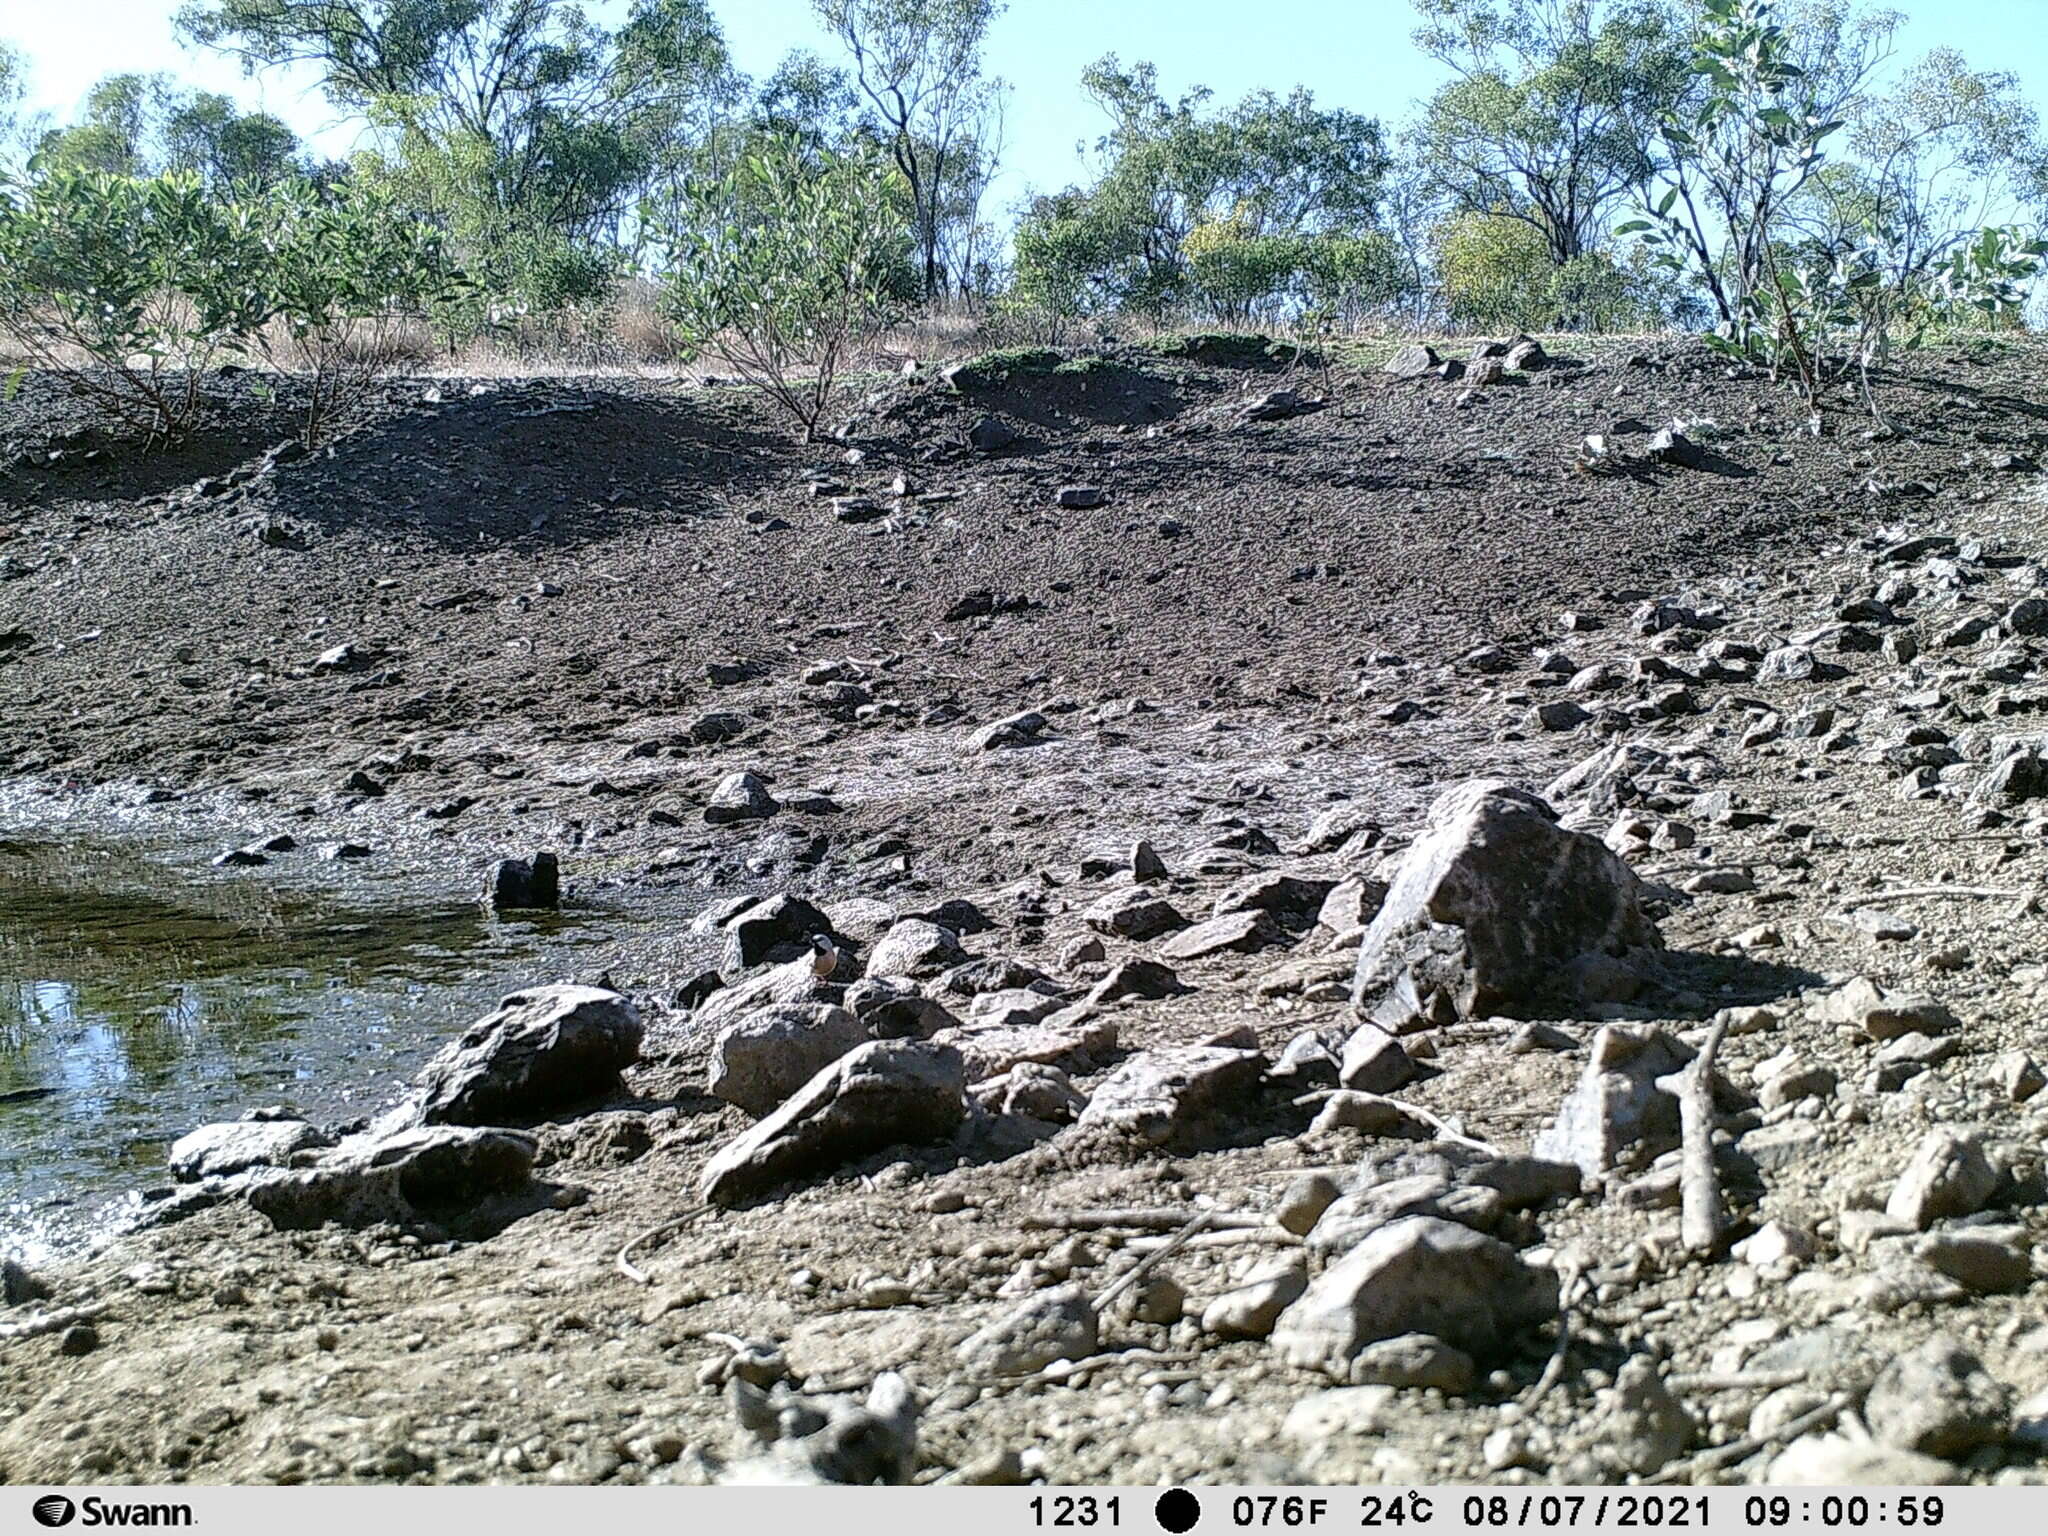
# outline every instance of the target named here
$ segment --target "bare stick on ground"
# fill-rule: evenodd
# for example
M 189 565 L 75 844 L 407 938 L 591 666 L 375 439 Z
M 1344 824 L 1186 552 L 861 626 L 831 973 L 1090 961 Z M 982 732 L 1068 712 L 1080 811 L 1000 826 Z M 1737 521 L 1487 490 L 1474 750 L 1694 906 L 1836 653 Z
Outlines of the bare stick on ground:
M 1681 1240 L 1687 1250 L 1710 1255 L 1719 1250 L 1724 1230 L 1724 1213 L 1713 1140 L 1715 1121 L 1713 1097 L 1714 1061 L 1729 1025 L 1725 1019 L 1714 1026 L 1695 1059 L 1680 1072 L 1658 1079 L 1658 1087 L 1678 1098 L 1681 1118 Z

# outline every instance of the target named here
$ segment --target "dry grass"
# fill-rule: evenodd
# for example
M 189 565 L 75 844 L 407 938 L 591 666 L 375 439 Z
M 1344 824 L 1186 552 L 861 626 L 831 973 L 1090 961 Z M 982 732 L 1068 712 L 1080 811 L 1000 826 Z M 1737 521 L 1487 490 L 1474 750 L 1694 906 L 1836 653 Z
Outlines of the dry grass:
M 682 362 L 683 346 L 659 307 L 659 286 L 636 278 L 621 284 L 610 304 L 543 317 L 524 316 L 452 347 L 421 321 L 381 323 L 366 337 L 364 363 L 373 349 L 384 366 L 427 376 L 505 378 L 542 376 L 636 378 L 696 383 L 728 377 L 715 355 Z M 988 306 L 949 298 L 881 334 L 846 360 L 847 374 L 894 374 L 912 362 L 927 370 L 1006 346 L 1052 344 L 1045 324 L 991 311 Z M 1455 348 L 1472 338 L 1435 327 L 1420 328 L 1378 317 L 1342 333 L 1311 335 L 1285 324 L 1266 328 L 1278 339 L 1324 348 L 1335 361 L 1374 367 L 1401 344 L 1417 340 Z M 1140 315 L 1111 315 L 1067 322 L 1057 344 L 1078 350 L 1103 345 L 1141 345 L 1166 337 L 1221 330 L 1215 322 L 1162 322 Z M 0 371 L 25 363 L 0 341 Z M 1576 336 L 1557 340 L 1585 346 L 1592 338 Z M 273 345 L 271 355 L 283 358 L 289 349 Z M 81 366 L 90 362 L 82 354 L 70 360 Z

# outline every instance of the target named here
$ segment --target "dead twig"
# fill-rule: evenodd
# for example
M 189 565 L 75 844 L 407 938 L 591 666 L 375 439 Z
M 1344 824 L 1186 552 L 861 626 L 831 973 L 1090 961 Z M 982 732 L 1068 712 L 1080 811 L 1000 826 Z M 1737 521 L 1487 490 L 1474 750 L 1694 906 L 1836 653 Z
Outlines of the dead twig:
M 1681 1123 L 1681 1242 L 1691 1252 L 1711 1254 L 1718 1250 L 1723 1234 L 1724 1212 L 1713 1142 L 1715 1123 L 1713 1100 L 1714 1061 L 1729 1025 L 1725 1018 L 1713 1027 L 1695 1059 L 1679 1072 L 1657 1079 L 1657 1087 L 1679 1099 Z
M 1161 1262 L 1182 1247 L 1199 1232 L 1206 1228 L 1216 1213 L 1205 1210 L 1186 1223 L 1175 1236 L 1151 1254 L 1147 1255 L 1093 1300 L 1092 1306 L 1099 1315 L 1120 1295 L 1135 1284 Z
M 1027 1229 L 1095 1230 L 1122 1227 L 1161 1232 L 1174 1232 L 1185 1226 L 1201 1212 L 1185 1208 L 1133 1208 L 1084 1209 L 1062 1213 L 1030 1214 L 1023 1217 L 1020 1224 Z M 1269 1218 L 1253 1214 L 1209 1211 L 1209 1227 L 1220 1229 L 1263 1227 Z
M 1203 1233 L 1187 1240 L 1184 1246 L 1191 1248 L 1219 1247 L 1250 1243 L 1295 1247 L 1304 1245 L 1304 1239 L 1277 1227 L 1263 1226 L 1256 1228 L 1238 1228 Z M 1152 1252 L 1173 1242 L 1172 1238 L 1141 1238 L 1126 1244 L 1127 1251 L 1144 1254 Z
M 1563 1376 L 1566 1360 L 1572 1341 L 1572 1311 L 1582 1276 L 1582 1269 L 1578 1264 L 1567 1261 L 1560 1263 L 1558 1336 L 1556 1344 L 1543 1372 L 1523 1405 L 1524 1414 L 1542 1401 Z
M 1704 1452 L 1683 1462 L 1675 1463 L 1644 1479 L 1648 1485 L 1666 1485 L 1691 1482 L 1703 1473 L 1736 1463 L 1771 1447 L 1797 1438 L 1813 1430 L 1826 1427 L 1844 1412 L 1850 1401 L 1848 1394 L 1836 1394 L 1824 1404 L 1789 1422 L 1770 1435 L 1748 1437 Z
M 2006 888 L 1972 887 L 1950 885 L 1932 885 L 1888 890 L 1871 893 L 1870 899 L 1886 901 L 1941 897 L 1953 897 L 1998 900 L 2022 900 L 2032 893 Z
M 1772 1372 L 1752 1372 L 1675 1374 L 1667 1378 L 1666 1386 L 1676 1394 L 1744 1390 L 1769 1391 L 1803 1383 L 1809 1374 L 1804 1370 L 1785 1370 Z
M 616 1257 L 617 1267 L 627 1279 L 644 1286 L 652 1284 L 651 1277 L 631 1262 L 633 1250 L 645 1243 L 651 1242 L 693 1224 L 708 1212 L 708 1207 L 701 1208 L 650 1228 L 631 1238 L 619 1251 Z
M 1463 1145 L 1488 1156 L 1499 1157 L 1504 1155 L 1500 1148 L 1483 1140 L 1467 1135 L 1440 1117 L 1407 1101 L 1396 1101 L 1402 1113 L 1433 1130 L 1437 1138 Z M 1318 1106 L 1340 1095 L 1354 1090 L 1340 1089 L 1319 1089 L 1296 1097 L 1291 1102 L 1296 1108 L 1310 1108 Z

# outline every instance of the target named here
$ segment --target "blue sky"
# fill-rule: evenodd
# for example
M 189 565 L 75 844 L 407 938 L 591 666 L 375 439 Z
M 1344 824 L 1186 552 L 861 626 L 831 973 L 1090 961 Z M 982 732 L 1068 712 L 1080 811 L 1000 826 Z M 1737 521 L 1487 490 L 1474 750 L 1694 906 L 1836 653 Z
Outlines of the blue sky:
M 1082 68 L 1107 51 L 1156 63 L 1168 94 L 1202 83 L 1229 99 L 1261 86 L 1281 90 L 1304 83 L 1323 101 L 1398 122 L 1440 77 L 1409 43 L 1414 17 L 1407 0 L 1171 0 L 1012 0 L 989 39 L 991 67 L 1011 82 L 1006 172 L 995 189 L 992 211 L 1005 211 L 1028 191 L 1055 189 L 1078 177 L 1076 145 L 1100 132 L 1101 119 L 1077 87 Z M 179 49 L 169 27 L 177 0 L 0 0 L 0 34 L 30 57 L 35 105 L 68 117 L 91 82 L 110 72 L 164 70 L 277 114 L 328 154 L 346 153 L 353 140 L 305 73 L 245 79 L 230 61 Z M 1909 18 L 1901 54 L 1909 56 L 1943 44 L 1959 47 L 1977 67 L 2013 69 L 2048 103 L 2048 0 L 1892 0 Z M 792 46 L 836 55 L 813 21 L 809 0 L 712 0 L 740 67 L 759 78 Z M 596 0 L 592 12 L 616 14 L 621 0 Z

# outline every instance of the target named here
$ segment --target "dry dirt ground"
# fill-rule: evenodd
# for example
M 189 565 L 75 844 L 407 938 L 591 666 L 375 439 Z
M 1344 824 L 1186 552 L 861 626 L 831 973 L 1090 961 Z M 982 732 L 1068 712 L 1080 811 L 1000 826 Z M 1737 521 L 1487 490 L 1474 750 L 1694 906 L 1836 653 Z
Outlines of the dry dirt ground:
M 651 1033 L 619 1096 L 545 1127 L 539 1193 L 456 1229 L 280 1232 L 234 1205 L 121 1239 L 0 1316 L 0 1477 L 8 1481 L 704 1481 L 755 1449 L 721 1385 L 738 1340 L 780 1350 L 789 1380 L 817 1392 L 901 1370 L 923 1403 L 916 1476 L 1119 1482 L 1750 1480 L 1766 1476 L 1790 1426 L 1930 1450 L 1955 1479 L 2033 1481 L 2048 1428 L 2040 1105 L 2019 1052 L 2041 1057 L 2043 785 L 1992 770 L 2041 732 L 2046 592 L 2034 458 L 2048 442 L 2039 347 L 2005 342 L 1916 356 L 1876 385 L 1888 428 L 1840 401 L 1813 434 L 1792 396 L 1674 339 L 1600 346 L 1489 390 L 1346 369 L 1281 372 L 1146 354 L 875 385 L 842 440 L 798 447 L 741 391 L 540 381 L 397 382 L 366 424 L 310 457 L 283 451 L 288 405 L 222 379 L 214 424 L 168 454 L 100 438 L 45 379 L 0 424 L 0 746 L 7 825 L 174 824 L 207 853 L 287 830 L 303 849 L 214 879 L 345 879 L 316 849 L 354 841 L 424 891 L 468 890 L 489 858 L 544 847 L 561 853 L 568 896 L 679 913 L 668 935 L 598 951 L 589 971 L 632 995 Z M 1427 1071 L 1398 1096 L 1501 1150 L 1527 1151 L 1613 1019 L 1691 1031 L 1733 1006 L 1722 1131 L 1757 1175 L 1733 1194 L 1748 1257 L 1689 1258 L 1678 1245 L 1669 1158 L 1517 1216 L 1506 1232 L 1530 1260 L 1575 1276 L 1569 1340 L 1540 1328 L 1457 1389 L 1338 1385 L 1200 1325 L 1202 1306 L 1292 1243 L 1279 1226 L 1189 1246 L 1163 1262 L 1188 1307 L 1112 1305 L 1085 1369 L 989 1382 L 962 1368 L 953 1346 L 1039 1287 L 1113 1284 L 1156 1230 L 1062 1225 L 1085 1209 L 1272 1214 L 1306 1171 L 1371 1180 L 1416 1170 L 1431 1148 L 1332 1129 L 1274 1090 L 1183 1146 L 1124 1153 L 1056 1138 L 1017 1156 L 903 1146 L 739 1210 L 703 1211 L 697 1174 L 750 1117 L 710 1096 L 681 988 L 718 959 L 719 935 L 679 915 L 797 890 L 857 940 L 946 902 L 970 953 L 1038 968 L 1071 997 L 1163 942 L 1097 938 L 1085 920 L 1147 838 L 1167 868 L 1158 890 L 1190 917 L 1261 872 L 1334 880 L 1397 853 L 1439 791 L 1476 774 L 1535 786 L 1616 741 L 1669 753 L 1668 771 L 1624 806 L 1559 806 L 1616 844 L 1663 894 L 1666 970 L 1641 996 L 1531 1033 L 1505 1020 L 1456 1021 L 1407 1042 Z M 1306 923 L 1275 948 L 1174 962 L 1183 992 L 1104 1004 L 1126 1052 L 1252 1030 L 1271 1056 L 1304 1028 L 1343 1022 L 1351 952 Z M 1893 1232 L 1875 1213 L 1932 1127 L 1981 1133 L 1996 1191 L 1930 1234 Z M 1834 1017 L 1822 1000 L 1850 976 L 1934 998 L 1954 1016 L 1900 1049 Z M 1611 1448 L 1643 1442 L 1630 1360 L 1648 1360 L 1691 1416 L 1677 1449 L 1625 1466 Z M 1698 465 L 1579 466 L 1585 433 L 1631 445 L 1677 417 L 1706 450 Z M 738 770 L 756 771 L 785 809 L 765 821 L 707 825 L 706 797 Z M 1974 1355 L 1934 1389 L 1878 1373 L 1929 1338 Z M 976 729 L 1028 709 L 1047 722 L 1035 745 L 978 750 Z M 1322 404 L 1287 420 L 1246 420 L 1245 401 L 1281 387 Z M 18 1325 L 84 1307 L 96 1347 Z M 1932 1428 L 1897 1429 L 1900 1392 L 1945 1404 Z M 985 454 L 967 433 L 992 415 L 1017 441 Z M 1818 664 L 1799 677 L 1757 663 L 1789 646 Z

